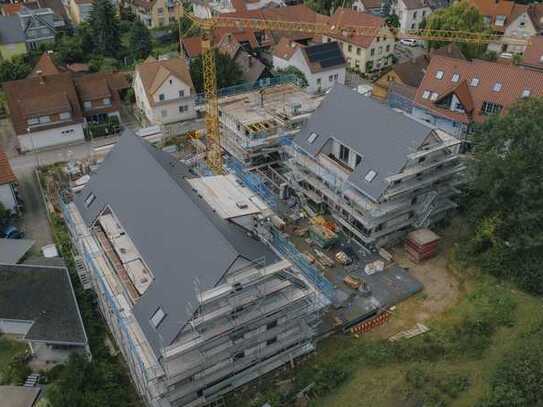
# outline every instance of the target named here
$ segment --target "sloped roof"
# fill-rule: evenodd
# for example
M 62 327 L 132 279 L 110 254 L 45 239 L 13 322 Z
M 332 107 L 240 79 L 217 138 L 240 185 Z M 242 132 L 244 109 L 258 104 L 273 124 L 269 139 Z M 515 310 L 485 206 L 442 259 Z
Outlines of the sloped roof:
M 62 267 L 54 267 L 19 265 L 0 265 L 0 318 L 32 321 L 33 323 L 25 338 L 30 340 L 67 343 L 83 345 L 87 343 L 87 339 L 67 269 Z
M 463 106 L 465 111 L 469 114 L 473 111 L 474 104 L 472 96 L 470 92 L 469 87 L 466 80 L 462 80 L 459 84 L 452 87 L 451 90 L 444 92 L 442 96 L 441 96 L 436 100 L 436 104 L 439 104 L 442 100 L 450 95 L 454 94 L 456 96 Z
M 81 193 L 76 196 L 75 202 L 87 224 L 91 224 L 106 205 L 110 207 L 155 277 L 143 296 L 138 299 L 134 307 L 135 315 L 157 355 L 161 347 L 173 343 L 190 316 L 187 311 L 189 304 L 195 305 L 195 282 L 204 290 L 213 287 L 236 261 L 244 258 L 253 260 L 259 258 L 275 261 L 276 257 L 264 244 L 248 236 L 241 228 L 219 217 L 193 190 L 186 178 L 192 177 L 187 167 L 165 152 L 159 151 L 137 136 L 125 132 Z M 167 315 L 156 331 L 150 322 L 151 317 L 160 306 Z M 92 191 L 96 200 L 87 208 L 84 201 Z
M 310 71 L 314 73 L 346 66 L 346 60 L 338 43 L 334 41 L 333 42 L 329 42 L 307 46 L 301 48 L 309 67 Z
M 148 58 L 145 62 L 136 66 L 136 72 L 139 74 L 149 101 L 152 105 L 154 102 L 153 95 L 170 75 L 172 75 L 188 85 L 192 89 L 194 89 L 193 84 L 187 64 L 183 58 L 177 57 L 166 60 L 152 60 Z
M 32 71 L 27 77 L 34 77 L 42 75 L 43 76 L 55 75 L 61 72 L 52 59 L 51 55 L 48 52 L 44 52 L 40 57 L 37 62 Z
M 407 154 L 414 152 L 431 133 L 432 129 L 368 97 L 363 96 L 343 85 L 336 84 L 310 118 L 307 123 L 294 139 L 296 144 L 313 156 L 317 156 L 328 141 L 335 139 L 363 157 L 361 163 L 356 167 L 348 178 L 349 182 L 373 200 L 378 201 L 386 188 L 385 178 L 399 172 L 407 160 Z M 376 171 L 376 175 L 370 183 L 364 179 L 370 170 Z M 312 143 L 308 143 L 308 137 L 315 132 L 317 137 Z
M 366 12 L 360 12 L 347 8 L 338 8 L 330 18 L 329 23 L 332 26 L 343 26 L 341 25 L 372 27 L 379 28 L 385 26 L 385 19 L 378 17 Z M 333 35 L 332 37 L 348 42 L 360 47 L 365 48 L 370 47 L 376 36 L 364 35 L 357 35 L 350 32 L 346 32 L 342 34 Z
M 470 4 L 479 10 L 480 14 L 491 19 L 492 29 L 499 32 L 504 32 L 506 27 L 512 20 L 512 15 L 515 4 L 513 1 L 505 0 L 469 0 Z M 495 24 L 497 16 L 505 16 L 505 22 L 503 26 L 499 26 Z
M 62 73 L 56 75 L 28 78 L 15 81 L 5 82 L 3 85 L 7 98 L 10 115 L 11 120 L 17 134 L 24 134 L 27 130 L 27 120 L 31 115 L 41 113 L 46 114 L 70 111 L 72 114 L 71 123 L 82 122 L 83 118 L 76 90 L 70 73 Z M 54 128 L 58 125 L 54 124 L 41 126 L 40 129 Z M 65 126 L 66 122 L 61 125 Z
M 530 43 L 527 47 L 522 58 L 521 64 L 540 69 L 543 69 L 543 36 L 535 36 L 530 39 Z
M 364 5 L 365 9 L 369 10 L 380 9 L 381 7 L 381 0 L 358 0 Z
M 0 185 L 8 184 L 18 182 L 12 170 L 11 166 L 7 157 L 6 153 L 0 148 Z
M 24 32 L 21 26 L 19 18 L 16 16 L 0 16 L 0 44 L 5 45 L 21 43 L 25 43 L 26 39 Z
M 428 3 L 424 0 L 402 0 L 408 10 L 415 10 L 430 7 Z
M 286 37 L 282 37 L 278 43 L 273 49 L 273 55 L 280 59 L 289 60 L 293 56 L 295 52 L 298 48 L 302 47 L 302 45 Z
M 430 54 L 431 56 L 438 55 L 465 60 L 466 59 L 459 47 L 454 43 L 450 43 L 448 44 L 443 46 L 439 48 L 437 48 L 431 49 Z
M 502 113 L 506 112 L 511 105 L 522 97 L 523 90 L 530 90 L 530 96 L 543 96 L 543 73 L 533 70 L 525 69 L 521 67 L 479 60 L 468 61 L 440 56 L 433 56 L 426 74 L 417 91 L 416 100 L 417 104 L 428 109 L 433 112 L 456 121 L 461 121 L 467 124 L 472 120 L 479 123 L 484 122 L 486 116 L 480 113 L 483 102 L 490 102 L 503 106 Z M 424 91 L 437 92 L 439 101 L 455 84 L 450 80 L 455 73 L 459 75 L 459 82 L 466 80 L 469 92 L 473 101 L 473 110 L 471 115 L 455 112 L 439 107 L 431 100 L 422 98 Z M 436 78 L 436 71 L 443 71 L 443 76 L 441 80 Z M 474 77 L 479 79 L 477 86 L 471 86 L 471 81 Z M 497 82 L 502 85 L 498 92 L 492 89 Z
M 193 58 L 198 56 L 202 54 L 201 37 L 197 36 L 193 37 L 187 37 L 182 39 L 182 45 L 186 53 L 188 58 Z
M 408 60 L 404 62 L 396 64 L 392 66 L 392 70 L 396 73 L 402 82 L 407 85 L 414 87 L 418 87 L 424 77 L 429 61 L 425 55 L 422 55 L 414 59 Z

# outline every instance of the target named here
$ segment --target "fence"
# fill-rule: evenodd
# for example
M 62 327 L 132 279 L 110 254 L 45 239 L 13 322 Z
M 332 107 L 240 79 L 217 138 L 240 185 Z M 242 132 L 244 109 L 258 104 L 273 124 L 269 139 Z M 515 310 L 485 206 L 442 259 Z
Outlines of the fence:
M 217 92 L 218 97 L 224 97 L 257 90 L 269 87 L 286 84 L 292 84 L 300 86 L 298 77 L 294 75 L 281 75 L 275 77 L 262 79 L 255 82 L 249 82 L 219 89 Z M 205 104 L 206 101 L 204 93 L 198 93 L 195 98 L 196 106 Z
M 225 162 L 227 169 L 234 173 L 247 187 L 257 194 L 272 208 L 277 207 L 277 201 L 275 196 L 268 186 L 264 183 L 260 177 L 244 168 L 244 166 L 236 159 L 229 157 Z

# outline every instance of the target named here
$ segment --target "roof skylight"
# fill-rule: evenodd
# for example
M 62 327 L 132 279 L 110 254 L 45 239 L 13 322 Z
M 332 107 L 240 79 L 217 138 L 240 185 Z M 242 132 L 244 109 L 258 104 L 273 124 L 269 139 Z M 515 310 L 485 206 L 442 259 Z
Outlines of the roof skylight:
M 372 170 L 369 170 L 364 179 L 368 182 L 372 182 L 376 175 L 377 175 L 376 171 Z

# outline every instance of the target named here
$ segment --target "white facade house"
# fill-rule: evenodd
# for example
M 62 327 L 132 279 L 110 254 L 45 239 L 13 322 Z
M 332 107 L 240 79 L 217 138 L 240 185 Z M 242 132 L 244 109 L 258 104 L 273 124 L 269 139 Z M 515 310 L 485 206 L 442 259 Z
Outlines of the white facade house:
M 398 16 L 400 24 L 400 32 L 406 32 L 420 28 L 421 24 L 432 12 L 432 10 L 425 0 L 397 0 L 393 3 L 392 10 L 393 13 Z
M 275 69 L 285 69 L 292 66 L 300 70 L 304 75 L 308 83 L 307 91 L 311 93 L 323 92 L 331 88 L 337 83 L 345 84 L 346 65 L 346 61 L 342 51 L 337 42 L 330 42 L 322 44 L 318 44 L 305 47 L 287 39 L 283 38 L 275 49 L 273 56 L 273 65 Z
M 137 105 L 140 111 L 152 125 L 165 125 L 195 118 L 196 114 L 194 98 L 195 94 L 193 85 L 186 62 L 181 58 L 173 58 L 166 60 L 159 60 L 149 59 L 136 67 L 136 73 L 133 86 Z
M 17 211 L 17 205 L 16 186 L 17 180 L 13 172 L 7 157 L 5 153 L 0 149 L 0 202 L 6 210 Z M 0 332 L 2 331 L 0 327 Z
M 26 152 L 43 149 L 50 148 L 57 146 L 78 143 L 84 141 L 85 137 L 83 127 L 83 123 L 75 123 L 65 126 L 41 130 L 38 128 L 33 129 L 26 134 L 19 134 L 18 136 L 19 148 L 21 152 Z

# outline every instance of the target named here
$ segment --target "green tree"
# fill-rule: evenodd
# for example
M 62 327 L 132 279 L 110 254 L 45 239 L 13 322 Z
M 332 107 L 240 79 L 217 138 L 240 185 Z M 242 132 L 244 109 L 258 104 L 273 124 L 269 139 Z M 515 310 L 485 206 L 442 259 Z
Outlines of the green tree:
M 400 27 L 400 23 L 399 18 L 396 14 L 389 14 L 391 15 L 387 16 L 385 20 L 389 27 L 399 28 Z
M 217 73 L 217 87 L 220 88 L 226 87 L 238 84 L 243 81 L 242 76 L 243 74 L 241 69 L 238 64 L 227 55 L 214 50 L 215 54 L 215 62 Z M 202 57 L 201 55 L 190 62 L 190 72 L 196 91 L 201 93 L 203 90 L 203 80 Z
M 425 28 L 432 30 L 447 30 L 477 33 L 490 33 L 490 29 L 477 9 L 470 4 L 467 0 L 461 0 L 452 4 L 448 7 L 437 11 L 429 16 L 426 21 Z M 486 44 L 481 44 L 457 43 L 464 54 L 469 59 L 478 57 L 486 52 Z M 429 41 L 430 48 L 439 48 L 448 43 L 441 41 Z
M 110 58 L 98 56 L 94 58 L 89 61 L 89 67 L 92 72 L 116 72 L 119 68 L 119 62 L 114 58 Z
M 26 77 L 32 70 L 32 66 L 25 61 L 24 57 L 20 56 L 15 56 L 11 61 L 7 60 L 0 63 L 0 82 L 4 82 L 14 80 L 22 79 Z
M 466 211 L 474 231 L 468 241 L 462 245 L 461 250 L 464 258 L 472 259 L 480 265 L 481 269 L 502 278 L 513 279 L 523 288 L 534 293 L 543 294 L 543 200 L 543 124 L 540 119 L 543 115 L 543 98 L 526 98 L 514 104 L 506 115 L 490 117 L 473 135 L 473 160 L 469 160 L 469 170 Z
M 116 57 L 121 48 L 120 35 L 120 30 L 119 21 L 116 14 L 116 10 L 110 0 L 96 0 L 90 13 L 89 23 L 90 31 L 95 49 L 95 54 L 111 57 Z
M 292 75 L 296 76 L 300 85 L 300 86 L 304 87 L 308 86 L 308 83 L 304 73 L 297 68 L 293 66 L 290 66 L 284 69 L 278 69 L 274 72 L 278 75 Z
M 129 51 L 135 60 L 142 59 L 146 58 L 152 50 L 152 41 L 151 36 L 149 31 L 142 22 L 136 21 L 132 25 L 128 35 L 128 43 Z

